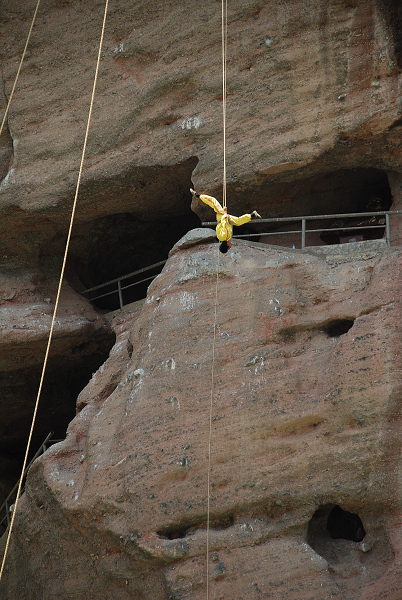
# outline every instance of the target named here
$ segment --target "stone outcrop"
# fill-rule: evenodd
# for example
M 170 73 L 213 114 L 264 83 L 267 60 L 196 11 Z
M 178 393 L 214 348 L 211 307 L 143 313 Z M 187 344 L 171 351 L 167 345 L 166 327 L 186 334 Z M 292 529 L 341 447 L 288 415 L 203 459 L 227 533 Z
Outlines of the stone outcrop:
M 25 447 L 30 427 L 51 325 L 55 299 L 55 283 L 53 278 L 34 276 L 29 272 L 16 274 L 3 272 L 0 276 L 2 306 L 0 312 L 0 376 L 2 417 L 0 427 L 0 452 L 7 456 L 4 460 L 8 462 L 8 455 L 20 454 L 17 449 Z M 75 400 L 82 387 L 87 384 L 92 374 L 107 357 L 115 338 L 105 317 L 97 313 L 89 303 L 68 286 L 64 285 L 61 293 L 58 313 L 56 318 L 47 371 L 40 403 L 39 418 L 34 437 L 35 452 L 49 432 L 53 431 L 57 439 L 64 438 L 66 425 L 75 415 Z M 13 484 L 18 478 L 18 470 L 13 471 Z
M 378 179 L 372 171 L 400 172 L 400 71 L 401 61 L 400 26 L 402 18 L 397 0 L 362 0 L 343 3 L 331 1 L 261 3 L 235 0 L 229 3 L 228 34 L 228 112 L 227 131 L 228 191 L 233 212 L 258 208 L 265 216 L 342 211 L 364 206 Z M 146 0 L 132 4 L 126 1 L 110 5 L 76 223 L 86 224 L 109 215 L 130 214 L 136 219 L 131 230 L 141 236 L 142 223 L 160 218 L 189 217 L 188 183 L 191 176 L 197 189 L 219 195 L 222 181 L 222 149 L 220 43 L 220 11 L 213 1 L 178 4 L 167 10 L 163 4 L 151 8 Z M 40 248 L 56 251 L 54 235 L 63 235 L 77 177 L 102 20 L 101 6 L 73 1 L 51 2 L 40 10 L 8 118 L 8 132 L 3 140 L 3 170 L 6 174 L 1 185 L 2 226 L 5 232 L 29 229 L 36 234 L 15 245 L 10 233 L 1 236 L 3 253 L 11 256 Z M 3 3 L 1 28 L 4 104 L 9 95 L 33 7 Z M 209 218 L 209 211 L 197 209 L 202 218 Z M 84 258 L 77 239 L 76 253 Z
M 210 209 L 190 199 L 189 187 L 220 197 L 222 189 L 222 106 L 220 5 L 212 0 L 172 3 L 110 1 L 88 144 L 55 335 L 34 440 L 35 448 L 52 429 L 60 439 L 79 408 L 66 442 L 50 451 L 32 470 L 4 585 L 10 598 L 31 597 L 33 580 L 44 597 L 83 597 L 90 588 L 93 597 L 197 597 L 204 585 L 205 510 L 205 434 L 215 249 L 206 245 L 211 232 L 181 242 L 144 305 L 115 318 L 112 328 L 103 313 L 117 307 L 105 300 L 94 309 L 78 292 L 165 259 L 170 249 L 186 233 L 212 217 Z M 283 252 L 242 244 L 223 260 L 221 288 L 225 299 L 217 342 L 217 398 L 214 470 L 211 572 L 214 586 L 229 598 L 269 593 L 291 599 L 334 591 L 375 600 L 381 594 L 391 600 L 400 581 L 396 498 L 398 383 L 397 349 L 398 251 L 402 238 L 401 216 L 391 216 L 391 252 L 368 251 L 345 256 Z M 230 213 L 258 210 L 264 217 L 362 212 L 375 197 L 385 208 L 402 210 L 401 123 L 402 14 L 399 0 L 301 0 L 264 2 L 229 0 L 228 35 L 227 177 Z M 81 156 L 104 7 L 92 0 L 42 0 L 0 143 L 0 454 L 0 502 L 16 481 L 32 412 L 64 249 Z M 0 119 L 9 97 L 34 9 L 34 3 L 3 0 L 0 7 Z M 370 541 L 334 540 L 322 534 L 340 506 L 345 522 L 357 513 Z M 299 247 L 300 240 L 283 234 L 263 241 Z M 144 495 L 156 468 L 158 498 Z M 324 245 L 319 231 L 307 235 L 307 245 Z M 255 298 L 245 275 L 257 269 Z M 38 568 L 49 560 L 48 580 L 41 579 Z M 269 562 L 270 568 L 254 578 L 252 569 Z M 27 566 L 23 577 L 13 556 Z M 146 295 L 130 290 L 130 302 Z M 267 233 L 284 231 L 280 226 L 267 226 Z M 352 538 L 362 529 L 355 522 Z M 354 452 L 361 451 L 362 469 Z
M 232 599 L 265 597 L 324 600 L 338 595 L 358 600 L 399 599 L 401 578 L 400 483 L 400 291 L 399 250 L 360 249 L 360 255 L 302 252 L 237 241 L 226 256 L 220 255 L 212 413 L 209 564 L 211 597 Z M 206 578 L 206 531 L 209 412 L 218 245 L 201 239 L 195 231 L 197 245 L 191 246 L 189 236 L 174 248 L 162 273 L 151 285 L 144 305 L 115 316 L 116 343 L 108 359 L 79 397 L 80 411 L 70 425 L 66 440 L 52 447 L 32 466 L 16 523 L 9 562 L 2 585 L 2 598 L 94 598 L 204 599 Z
M 231 1 L 228 9 L 228 72 L 227 143 L 228 191 L 232 213 L 257 209 L 264 217 L 364 210 L 371 195 L 381 196 L 386 206 L 400 196 L 400 119 L 401 15 L 397 0 L 362 0 L 343 3 L 326 1 L 271 3 Z M 212 0 L 149 8 L 148 1 L 110 3 L 93 112 L 66 277 L 76 292 L 164 259 L 175 242 L 202 219 L 212 219 L 211 210 L 195 203 L 191 212 L 189 186 L 220 196 L 222 183 L 222 138 L 220 48 L 220 10 Z M 25 279 L 47 278 L 55 294 L 79 167 L 102 22 L 102 7 L 91 2 L 63 1 L 41 4 L 0 143 L 0 241 L 1 275 L 6 289 L 21 281 L 18 294 L 24 294 Z M 9 0 L 2 3 L 0 25 L 2 80 L 0 106 L 2 114 L 10 94 L 34 7 Z M 400 240 L 400 217 L 394 217 L 394 242 Z

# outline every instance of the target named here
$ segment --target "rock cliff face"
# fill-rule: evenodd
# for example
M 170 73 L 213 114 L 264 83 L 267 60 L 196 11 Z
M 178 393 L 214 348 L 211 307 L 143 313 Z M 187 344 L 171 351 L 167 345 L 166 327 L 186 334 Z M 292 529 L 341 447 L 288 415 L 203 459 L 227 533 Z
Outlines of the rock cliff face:
M 48 452 L 31 471 L 1 592 L 7 598 L 116 598 L 196 598 L 205 596 L 205 511 L 206 443 L 217 247 L 200 234 L 201 245 L 182 243 L 150 290 L 145 303 L 110 320 L 102 313 L 115 307 L 93 308 L 78 292 L 159 261 L 186 232 L 213 218 L 208 208 L 190 200 L 189 187 L 221 197 L 222 183 L 221 3 L 212 0 L 153 3 L 143 0 L 112 0 L 109 7 L 96 96 L 54 342 L 34 437 L 34 451 L 51 429 L 62 439 L 71 420 L 68 439 Z M 221 261 L 213 424 L 211 514 L 211 590 L 219 598 L 321 598 L 344 594 L 349 598 L 396 600 L 401 581 L 397 499 L 400 495 L 397 432 L 400 413 L 398 315 L 402 218 L 391 215 L 391 250 L 335 257 L 238 243 Z M 398 0 L 230 0 L 228 10 L 228 102 L 227 133 L 228 199 L 233 214 L 257 209 L 264 217 L 363 211 L 374 197 L 386 208 L 402 210 L 401 126 L 402 10 Z M 0 144 L 0 453 L 0 503 L 16 481 L 35 398 L 55 296 L 83 144 L 104 7 L 103 1 L 42 0 Z M 0 118 L 6 106 L 36 3 L 5 0 L 0 5 Z M 281 235 L 276 243 L 299 247 L 299 239 Z M 318 234 L 309 234 L 307 245 L 325 245 Z
M 280 249 L 237 241 L 228 255 L 220 256 L 212 413 L 209 565 L 211 597 L 230 599 L 270 597 L 291 599 L 345 597 L 354 599 L 399 598 L 401 578 L 400 481 L 400 305 L 401 279 L 395 269 L 400 250 L 376 250 L 358 255 L 329 255 Z M 161 275 L 152 284 L 142 309 L 114 317 L 117 341 L 108 359 L 79 397 L 79 413 L 69 426 L 67 439 L 51 448 L 31 469 L 19 512 L 4 584 L 5 598 L 97 598 L 202 599 L 206 592 L 206 530 L 209 416 L 218 245 L 207 241 L 200 245 L 176 247 Z M 22 575 L 21 562 L 28 566 Z
M 233 212 L 257 208 L 265 215 L 311 214 L 362 209 L 372 193 L 391 197 L 386 173 L 400 172 L 400 126 L 401 8 L 396 0 L 379 0 L 264 2 L 232 0 L 229 5 L 228 28 L 228 191 Z M 173 227 L 167 221 L 176 219 L 175 241 L 196 223 L 189 211 L 188 189 L 191 177 L 196 188 L 219 195 L 222 181 L 222 142 L 220 46 L 220 10 L 212 0 L 150 6 L 147 0 L 132 2 L 121 0 L 110 4 L 74 238 L 71 250 L 71 266 L 90 263 L 104 243 L 119 260 L 125 255 L 112 235 L 115 228 L 155 243 Z M 60 254 L 76 180 L 88 111 L 102 18 L 102 6 L 91 2 L 45 0 L 40 10 L 8 118 L 8 128 L 2 139 L 3 151 L 1 198 L 2 217 L 1 254 L 7 256 L 6 264 L 49 259 L 52 266 Z M 1 24 L 3 84 L 3 107 L 10 91 L 33 7 L 7 2 L 2 3 Z M 198 209 L 200 216 L 211 217 L 208 209 Z M 163 253 L 174 244 L 168 236 Z M 82 238 L 88 228 L 91 234 L 84 244 Z M 156 221 L 159 227 L 147 229 L 146 225 Z M 110 227 L 106 229 L 104 220 L 112 217 Z

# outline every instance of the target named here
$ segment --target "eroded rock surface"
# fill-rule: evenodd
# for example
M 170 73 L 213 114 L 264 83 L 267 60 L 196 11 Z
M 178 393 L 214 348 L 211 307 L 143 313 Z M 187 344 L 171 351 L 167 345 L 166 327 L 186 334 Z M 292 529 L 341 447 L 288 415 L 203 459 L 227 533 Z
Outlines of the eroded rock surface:
M 231 206 L 234 212 L 257 208 L 266 216 L 363 209 L 371 193 L 383 193 L 381 177 L 386 172 L 400 172 L 400 77 L 401 57 L 400 28 L 402 17 L 396 0 L 358 0 L 347 3 L 323 0 L 260 3 L 234 0 L 229 4 L 228 35 L 227 175 Z M 220 10 L 213 1 L 150 6 L 147 0 L 132 3 L 121 0 L 110 5 L 76 222 L 86 224 L 106 216 L 128 213 L 141 222 L 155 221 L 155 210 L 160 218 L 189 217 L 188 183 L 191 176 L 197 189 L 220 195 L 222 179 L 222 124 L 220 52 Z M 8 132 L 4 140 L 1 193 L 2 227 L 35 231 L 23 241 L 33 255 L 39 247 L 53 247 L 55 235 L 63 236 L 77 178 L 102 21 L 102 7 L 91 3 L 48 1 L 41 6 L 8 118 Z M 3 107 L 9 94 L 34 7 L 7 2 L 2 3 L 1 54 L 4 89 Z M 1 236 L 2 254 L 21 254 L 22 243 L 15 248 L 9 235 Z M 194 208 L 206 219 L 210 212 L 202 206 Z M 137 220 L 132 226 L 137 236 L 142 234 Z
M 400 395 L 400 250 L 380 250 L 355 256 L 317 255 L 236 241 L 228 255 L 220 256 L 212 417 L 209 571 L 212 597 L 231 599 L 271 597 L 288 599 L 346 597 L 354 599 L 399 598 L 401 580 L 399 451 Z M 4 598 L 99 598 L 200 599 L 205 597 L 208 443 L 215 291 L 218 252 L 215 242 L 188 247 L 188 241 L 173 252 L 161 275 L 153 282 L 142 310 L 116 317 L 117 341 L 110 358 L 79 397 L 81 410 L 69 427 L 67 440 L 50 448 L 32 467 L 17 519 L 11 556 L 2 585 Z M 362 519 L 361 530 L 352 527 L 351 539 L 332 539 L 321 514 L 335 506 Z M 21 561 L 28 565 L 25 573 L 14 571 Z M 43 570 L 43 548 L 47 554 L 47 570 Z
M 0 311 L 0 377 L 2 418 L 0 428 L 0 452 L 20 455 L 17 448 L 25 446 L 29 431 L 53 315 L 56 292 L 56 283 L 53 278 L 35 276 L 28 272 L 14 274 L 0 275 L 2 294 L 2 305 Z M 55 323 L 51 348 L 40 406 L 39 419 L 34 438 L 34 452 L 49 432 L 53 431 L 58 439 L 64 437 L 66 426 L 75 413 L 75 400 L 82 387 L 86 385 L 92 374 L 107 357 L 115 337 L 106 318 L 95 311 L 89 303 L 66 284 L 62 288 L 59 307 Z M 13 479 L 18 478 L 18 471 L 14 471 Z
M 367 253 L 361 258 L 272 252 L 241 245 L 222 261 L 223 298 L 217 341 L 217 383 L 214 478 L 211 578 L 221 597 L 321 597 L 339 592 L 374 600 L 395 597 L 400 575 L 396 500 L 397 472 L 398 380 L 397 347 L 398 253 Z M 41 597 L 94 597 L 197 597 L 205 585 L 205 437 L 216 248 L 202 247 L 202 234 L 196 249 L 185 239 L 177 248 L 138 318 L 137 309 L 113 322 L 118 339 L 109 358 L 77 400 L 80 414 L 71 426 L 69 439 L 35 466 L 13 549 L 26 567 L 22 576 L 11 556 L 5 585 L 10 598 L 29 597 L 35 580 Z M 76 396 L 106 356 L 114 340 L 108 322 L 76 293 L 165 258 L 177 239 L 213 215 L 204 205 L 190 200 L 189 187 L 221 197 L 222 181 L 222 103 L 220 6 L 211 0 L 176 3 L 118 0 L 110 3 L 96 95 L 61 304 L 35 443 L 56 427 L 61 438 L 74 413 Z M 265 217 L 364 211 L 374 196 L 385 208 L 402 209 L 401 122 L 402 15 L 399 0 L 302 0 L 262 2 L 233 0 L 229 4 L 228 43 L 227 171 L 230 211 L 237 214 L 256 209 Z M 0 403 L 2 413 L 0 459 L 1 495 L 5 496 L 15 480 L 30 421 L 77 180 L 104 8 L 92 0 L 42 0 L 0 144 Z M 35 4 L 4 0 L 0 7 L 0 118 L 8 100 Z M 362 518 L 369 541 L 356 542 L 320 537 L 321 526 L 337 506 Z M 391 216 L 391 245 L 402 244 L 401 216 Z M 283 235 L 266 241 L 299 247 L 300 240 Z M 307 234 L 307 245 L 325 244 L 318 233 Z M 42 581 L 38 566 L 49 560 L 49 579 Z M 250 565 L 271 565 L 258 578 Z M 256 270 L 255 296 L 248 277 Z M 115 309 L 106 302 L 102 311 Z
M 346 3 L 322 0 L 265 3 L 235 0 L 229 6 L 228 33 L 227 178 L 231 212 L 258 210 L 264 217 L 364 210 L 372 196 L 380 197 L 386 207 L 400 208 L 400 125 L 401 12 L 397 0 L 362 0 Z M 212 219 L 211 210 L 195 202 L 190 210 L 189 186 L 220 196 L 222 184 L 221 45 L 220 9 L 212 1 L 150 6 L 147 0 L 110 2 L 91 125 L 66 273 L 67 282 L 78 292 L 164 259 L 174 243 L 203 219 Z M 60 270 L 81 156 L 102 22 L 102 7 L 93 2 L 45 0 L 40 7 L 0 142 L 0 264 L 5 319 L 8 314 L 8 288 L 23 296 L 27 279 L 52 281 L 52 296 Z M 33 3 L 2 2 L 0 25 L 2 78 L 0 105 L 2 113 L 10 95 L 33 12 Z M 401 239 L 400 216 L 392 219 L 392 240 L 396 245 Z M 26 336 L 27 353 L 37 353 Z M 307 243 L 323 243 L 317 235 Z M 29 362 L 21 361 L 21 370 L 29 368 Z M 104 304 L 101 308 L 110 311 L 116 307 Z M 276 238 L 278 245 L 290 242 Z

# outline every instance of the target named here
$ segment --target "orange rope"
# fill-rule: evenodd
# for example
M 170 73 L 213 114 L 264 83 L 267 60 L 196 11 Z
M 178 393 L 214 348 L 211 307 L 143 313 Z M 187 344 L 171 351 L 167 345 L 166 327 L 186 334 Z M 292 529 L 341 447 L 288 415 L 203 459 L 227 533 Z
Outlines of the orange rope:
M 92 111 L 98 74 L 106 20 L 108 6 L 109 0 L 106 0 L 100 41 L 95 73 L 85 136 L 75 195 L 72 209 L 69 229 L 65 249 L 64 257 L 59 282 L 55 303 L 48 340 L 35 406 L 24 460 L 15 503 L 8 534 L 0 572 L 0 581 L 3 573 L 10 540 L 22 486 L 23 476 L 26 466 L 34 427 L 47 364 L 51 342 L 53 334 L 56 315 L 58 307 L 66 263 L 76 209 L 78 194 L 82 173 Z
M 29 31 L 24 49 L 21 58 L 15 79 L 6 108 L 0 128 L 0 136 L 1 136 L 3 129 L 8 113 L 11 102 L 15 89 L 22 66 L 22 65 L 27 49 L 30 38 L 38 10 L 40 2 L 40 0 L 37 0 L 37 4 L 34 13 L 33 17 Z

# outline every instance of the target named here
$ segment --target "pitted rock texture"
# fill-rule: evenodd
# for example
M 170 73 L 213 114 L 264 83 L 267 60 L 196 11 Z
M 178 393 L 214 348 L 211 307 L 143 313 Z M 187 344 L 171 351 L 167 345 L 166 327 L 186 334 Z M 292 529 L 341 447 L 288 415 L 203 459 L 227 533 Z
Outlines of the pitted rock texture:
M 228 88 L 227 133 L 228 196 L 233 214 L 257 209 L 264 217 L 364 210 L 372 194 L 396 208 L 401 208 L 400 127 L 401 11 L 397 0 L 384 0 L 263 2 L 231 0 L 228 15 Z M 222 105 L 220 8 L 213 0 L 151 5 L 146 0 L 110 2 L 89 135 L 66 271 L 66 281 L 77 292 L 165 259 L 172 246 L 190 229 L 213 217 L 209 208 L 190 200 L 189 187 L 221 197 L 222 179 Z M 0 142 L 0 275 L 2 283 L 0 309 L 8 320 L 11 293 L 21 298 L 27 286 L 46 279 L 51 289 L 32 309 L 13 304 L 20 321 L 26 313 L 47 314 L 45 299 L 54 296 L 63 256 L 85 134 L 104 7 L 92 0 L 42 0 Z M 6 108 L 34 9 L 34 3 L 5 0 L 0 7 L 0 58 L 1 62 L 0 117 Z M 27 331 L 24 341 L 20 330 L 24 359 L 19 360 L 20 375 L 4 384 L 4 399 L 13 395 L 19 379 L 36 380 L 29 370 L 33 361 L 40 363 L 37 344 L 31 342 L 40 334 Z M 91 334 L 79 314 L 74 317 L 77 328 L 65 350 L 72 354 L 79 338 Z M 401 217 L 392 217 L 391 237 L 394 245 L 401 241 Z M 24 412 L 32 401 L 33 390 L 26 393 Z M 113 311 L 116 306 L 105 302 L 97 308 Z M 323 243 L 316 234 L 313 243 Z M 8 379 L 7 368 L 0 375 Z
M 399 279 L 395 252 L 342 258 L 284 253 L 266 262 L 296 261 L 271 282 L 265 271 L 256 297 L 246 281 L 253 269 L 264 270 L 256 247 L 241 245 L 221 262 L 225 305 L 217 335 L 217 389 L 214 442 L 218 450 L 214 460 L 211 574 L 216 593 L 228 598 L 277 593 L 289 598 L 341 592 L 393 598 L 400 578 L 398 512 L 392 501 L 397 470 L 398 382 L 397 346 L 395 309 Z M 201 253 L 203 234 L 198 235 L 199 248 L 182 239 L 139 316 L 137 307 L 113 320 L 117 341 L 109 357 L 77 399 L 79 414 L 71 426 L 69 441 L 53 450 L 32 471 L 13 552 L 25 563 L 23 575 L 11 556 L 5 586 L 9 597 L 120 598 L 196 597 L 204 593 L 205 441 L 216 246 Z M 222 105 L 220 4 L 211 0 L 161 3 L 110 1 L 93 112 L 54 343 L 36 430 L 37 444 L 55 427 L 60 437 L 75 413 L 75 400 L 90 376 L 105 359 L 114 339 L 107 320 L 75 293 L 166 258 L 170 249 L 188 230 L 213 217 L 209 208 L 190 199 L 189 187 L 222 197 Z M 227 176 L 230 211 L 236 214 L 257 209 L 264 217 L 362 211 L 373 196 L 401 210 L 401 8 L 398 0 L 274 0 L 269 2 L 229 1 L 228 48 Z M 0 447 L 0 487 L 3 498 L 19 476 L 18 467 L 30 422 L 81 159 L 104 6 L 93 0 L 42 0 L 0 143 L 0 406 L 3 414 Z M 2 1 L 0 8 L 0 118 L 9 96 L 36 2 Z M 361 516 L 369 538 L 364 547 L 318 535 L 324 515 L 337 506 Z M 401 216 L 391 216 L 392 246 L 402 244 Z M 270 567 L 271 576 L 254 577 L 247 557 Z M 308 234 L 307 244 L 323 244 L 318 234 Z M 276 534 L 277 523 L 291 523 L 285 533 Z M 103 312 L 116 308 L 106 302 L 96 307 Z M 294 241 L 284 235 L 277 243 L 291 246 Z M 365 459 L 356 466 L 355 446 Z M 290 575 L 283 579 L 282 557 Z M 132 421 L 132 406 L 141 409 Z M 122 469 L 120 485 L 114 469 Z M 324 563 L 313 550 L 324 552 Z
M 345 170 L 366 169 L 400 172 L 400 124 L 401 12 L 397 0 L 356 0 L 345 2 L 323 0 L 266 2 L 231 0 L 228 13 L 227 132 L 228 189 L 234 214 L 256 208 L 269 217 L 274 212 L 284 214 L 328 212 L 327 208 L 349 210 L 356 200 L 347 180 L 341 182 L 335 205 L 332 197 L 323 199 L 326 179 Z M 201 191 L 219 195 L 222 185 L 222 104 L 220 7 L 214 1 L 161 4 L 150 7 L 148 0 L 110 3 L 77 217 L 82 223 L 113 214 L 130 213 L 142 221 L 151 221 L 149 210 L 165 215 L 187 215 L 184 199 L 192 172 L 194 185 Z M 31 250 L 50 243 L 55 232 L 63 236 L 77 178 L 103 17 L 101 5 L 93 2 L 47 0 L 42 3 L 7 120 L 9 133 L 3 140 L 3 178 L 0 197 L 4 229 L 26 227 L 35 232 L 36 247 L 29 238 L 24 242 Z M 17 5 L 9 0 L 1 8 L 1 55 L 4 92 L 0 101 L 3 108 L 10 93 L 33 10 L 29 4 Z M 1 237 L 7 255 L 17 252 L 6 235 Z M 210 211 L 200 206 L 197 210 L 206 219 Z M 173 183 L 184 176 L 183 187 Z
M 400 479 L 400 250 L 381 250 L 357 256 L 324 256 L 236 241 L 228 254 L 220 255 L 212 409 L 209 565 L 211 597 L 232 600 L 264 597 L 323 600 L 338 596 L 356 600 L 399 599 L 401 582 Z M 206 530 L 209 415 L 218 251 L 215 242 L 188 246 L 189 239 L 172 254 L 161 275 L 151 285 L 144 305 L 115 316 L 117 340 L 110 357 L 80 396 L 80 411 L 70 425 L 67 439 L 48 450 L 31 468 L 13 536 L 11 554 L 1 586 L 3 599 L 104 598 L 109 600 L 131 598 L 202 600 L 206 589 Z M 336 506 L 361 518 L 362 528 L 346 539 L 332 538 L 322 516 Z

